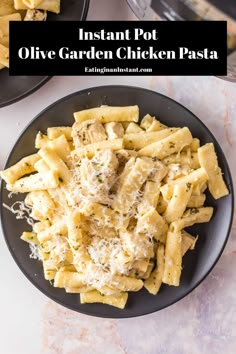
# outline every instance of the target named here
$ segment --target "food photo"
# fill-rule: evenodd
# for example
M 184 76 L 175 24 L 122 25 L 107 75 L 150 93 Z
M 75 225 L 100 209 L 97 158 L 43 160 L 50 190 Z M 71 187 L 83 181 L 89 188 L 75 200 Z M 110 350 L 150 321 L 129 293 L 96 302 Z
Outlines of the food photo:
M 72 94 L 57 102 L 36 117 L 25 130 L 14 147 L 6 168 L 1 172 L 3 200 L 2 208 L 3 226 L 8 243 L 15 257 L 19 258 L 18 243 L 27 255 L 19 261 L 33 281 L 37 280 L 39 286 L 61 302 L 61 294 L 65 305 L 89 314 L 104 316 L 126 317 L 148 313 L 165 307 L 190 291 L 210 270 L 220 253 L 227 239 L 232 217 L 233 190 L 230 174 L 225 159 L 222 172 L 218 162 L 218 156 L 224 159 L 223 152 L 216 153 L 214 141 L 209 132 L 196 117 L 180 105 L 164 96 L 140 88 L 121 86 L 101 86 Z M 215 259 L 210 266 L 207 258 L 199 271 L 195 269 L 197 256 L 204 257 L 207 247 L 201 238 L 201 234 L 208 234 L 208 243 L 212 242 L 211 233 L 220 228 L 218 218 L 221 207 L 225 210 L 224 234 L 219 234 L 223 244 L 210 250 Z M 103 303 L 124 309 L 127 303 L 127 311 L 119 311 L 98 307 L 78 306 L 78 296 L 81 304 L 91 303 Z M 22 235 L 17 239 L 11 237 L 13 230 L 8 225 L 22 227 Z M 188 251 L 193 254 L 193 258 L 189 255 L 188 265 L 189 271 L 184 275 L 186 269 L 184 255 Z M 131 103 L 131 96 L 139 105 L 124 105 Z M 61 125 L 52 126 L 56 116 Z M 112 105 L 103 105 L 103 96 Z M 170 286 L 181 287 L 173 291 Z M 36 266 L 39 277 L 35 279 Z M 80 109 L 89 105 L 93 105 L 86 109 Z M 148 106 L 151 114 L 146 114 Z M 194 225 L 193 232 L 188 228 Z M 118 102 L 123 105 L 112 106 Z M 134 292 L 128 301 L 128 295 Z M 27 147 L 27 154 L 22 154 Z M 28 261 L 32 263 L 29 270 Z M 140 291 L 139 297 L 134 293 Z M 60 115 L 63 110 L 65 117 Z M 173 110 L 168 112 L 168 106 Z M 160 299 L 158 293 L 161 288 Z
M 235 276 L 236 258 L 236 223 L 234 190 L 236 169 L 235 159 L 236 145 L 236 83 L 228 77 L 204 76 L 105 75 L 75 76 L 9 76 L 8 67 L 9 21 L 110 21 L 141 21 L 143 12 L 146 16 L 155 13 L 155 21 L 179 20 L 167 18 L 172 9 L 165 12 L 167 1 L 154 6 L 154 2 L 112 1 L 15 1 L 0 2 L 0 142 L 0 207 L 1 229 L 0 234 L 2 279 L 1 306 L 2 320 L 0 346 L 1 352 L 8 354 L 22 353 L 71 354 L 77 353 L 112 354 L 203 354 L 234 353 L 236 344 L 235 334 L 236 288 Z M 182 4 L 175 13 L 183 15 L 183 6 L 190 6 L 188 1 L 173 1 Z M 228 15 L 233 6 L 224 8 Z

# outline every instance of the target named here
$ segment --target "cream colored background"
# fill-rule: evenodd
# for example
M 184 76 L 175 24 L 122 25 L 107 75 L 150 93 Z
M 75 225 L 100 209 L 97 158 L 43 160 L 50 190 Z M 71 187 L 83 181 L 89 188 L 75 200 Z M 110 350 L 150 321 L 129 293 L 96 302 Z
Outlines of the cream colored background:
M 89 317 L 68 310 L 52 302 L 31 285 L 18 268 L 11 257 L 0 231 L 0 274 L 1 280 L 0 303 L 0 354 L 91 354 L 222 354 L 235 354 L 236 344 L 236 220 L 234 224 L 230 239 L 222 257 L 215 268 L 205 281 L 190 295 L 171 307 L 154 314 L 138 318 L 125 320 L 106 320 Z M 179 101 L 196 114 L 211 130 L 220 143 L 230 165 L 236 186 L 236 85 L 213 77 L 97 77 L 55 77 L 37 92 L 22 101 L 0 110 L 0 169 L 2 169 L 14 142 L 29 121 L 44 108 L 61 97 L 78 90 L 93 86 L 109 84 L 124 84 L 145 87 L 165 94 Z M 88 19 L 114 20 L 135 19 L 124 0 L 91 0 Z

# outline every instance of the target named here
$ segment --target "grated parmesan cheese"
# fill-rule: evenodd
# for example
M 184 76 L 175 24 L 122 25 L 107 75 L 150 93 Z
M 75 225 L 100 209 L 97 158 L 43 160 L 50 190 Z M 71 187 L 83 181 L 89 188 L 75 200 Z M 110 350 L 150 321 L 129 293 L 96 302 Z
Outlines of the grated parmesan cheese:
M 31 208 L 31 207 L 26 205 L 24 201 L 17 201 L 10 206 L 9 206 L 4 203 L 2 204 L 3 206 L 4 207 L 11 212 L 16 215 L 16 219 L 25 219 L 27 223 L 31 226 L 33 226 L 35 222 L 29 215 L 30 215 L 32 209 Z M 14 208 L 17 206 L 18 206 L 18 208 Z

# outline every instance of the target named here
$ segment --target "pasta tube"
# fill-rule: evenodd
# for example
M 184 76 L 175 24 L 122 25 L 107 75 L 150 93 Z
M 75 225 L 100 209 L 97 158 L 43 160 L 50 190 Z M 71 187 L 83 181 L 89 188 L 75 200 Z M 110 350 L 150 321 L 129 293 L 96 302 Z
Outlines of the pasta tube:
M 178 184 L 174 185 L 173 194 L 172 198 L 171 199 L 168 203 L 167 207 L 165 211 L 164 216 L 167 222 L 170 223 L 180 218 L 183 214 L 185 210 L 191 196 L 192 190 L 192 186 L 189 182 L 189 184 Z
M 102 123 L 115 122 L 121 122 L 125 121 L 125 122 L 129 121 L 138 122 L 139 116 L 139 110 L 138 106 L 117 107 L 105 106 L 101 106 L 101 107 L 90 109 L 84 110 L 74 113 L 74 117 L 76 122 L 82 122 L 88 120 L 93 119 L 97 120 Z
M 164 129 L 160 131 L 154 132 L 143 132 L 142 136 L 140 136 L 140 133 L 128 134 L 126 133 L 124 136 L 124 145 L 126 149 L 134 149 L 136 150 L 141 149 L 148 145 L 161 140 L 171 135 L 175 131 L 178 129 L 171 128 L 169 129 Z
M 223 179 L 221 170 L 218 164 L 218 162 L 214 147 L 215 146 L 211 143 L 203 146 L 198 149 L 198 156 L 200 164 L 206 171 L 209 177 L 208 184 L 208 185 L 210 192 L 215 199 L 218 199 L 229 194 L 228 188 L 227 187 Z
M 144 281 L 144 286 L 148 291 L 150 293 L 154 295 L 156 295 L 158 292 L 161 286 L 164 272 L 165 261 L 164 260 L 164 245 L 160 243 L 157 249 L 157 254 L 156 259 L 157 257 L 157 263 L 156 267 L 152 272 L 149 278 Z
M 174 222 L 170 224 L 170 230 L 174 232 L 174 231 L 177 232 L 183 229 L 184 228 L 194 225 L 196 223 L 202 223 L 209 222 L 212 216 L 213 212 L 213 208 L 211 207 L 201 207 L 203 208 L 189 209 L 184 213 L 183 217 Z
M 192 136 L 191 133 L 187 127 L 178 130 L 169 136 L 151 144 L 139 150 L 138 155 L 141 156 L 147 156 L 156 157 L 159 159 L 163 159 L 173 153 L 181 151 L 182 148 L 187 145 L 191 144 L 192 140 Z
M 115 295 L 105 295 L 95 290 L 92 291 L 80 294 L 80 298 L 81 304 L 92 303 L 100 303 L 109 305 L 117 307 L 123 310 L 125 306 L 128 298 L 128 294 L 126 293 L 122 293 L 118 295 L 114 296 Z
M 33 191 L 42 190 L 47 190 L 51 188 L 55 188 L 58 186 L 59 182 L 58 176 L 56 172 L 54 171 L 50 171 L 48 172 L 43 174 L 37 173 L 28 177 L 24 177 L 18 180 L 13 184 L 7 184 L 7 189 L 12 192 L 19 193 L 25 193 Z
M 163 277 L 162 279 L 163 283 L 165 283 L 169 285 L 179 286 L 182 267 L 182 238 L 181 231 L 173 232 L 169 231 L 167 235 L 167 238 L 165 250 L 165 261 Z
M 34 166 L 37 161 L 40 160 L 40 156 L 38 154 L 34 154 L 23 158 L 14 165 L 5 170 L 0 172 L 1 177 L 5 180 L 5 182 L 9 184 L 13 184 L 20 178 L 27 174 L 29 174 L 36 171 L 35 166 Z

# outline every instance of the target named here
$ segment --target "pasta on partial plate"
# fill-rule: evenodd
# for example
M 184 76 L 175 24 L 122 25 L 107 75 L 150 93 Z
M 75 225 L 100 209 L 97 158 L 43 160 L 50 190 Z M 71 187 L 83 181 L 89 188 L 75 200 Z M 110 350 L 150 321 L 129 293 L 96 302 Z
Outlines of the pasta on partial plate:
M 0 0 L 0 70 L 5 68 L 9 68 L 9 25 L 11 21 L 42 21 L 46 20 L 47 16 L 47 11 L 52 12 L 59 14 L 60 12 L 60 0 Z
M 38 132 L 35 141 L 36 153 L 25 157 L 14 165 L 1 172 L 1 177 L 6 183 L 7 191 L 15 193 L 27 193 L 19 211 L 13 206 L 4 205 L 20 218 L 22 209 L 30 211 L 27 220 L 32 227 L 32 231 L 23 233 L 20 238 L 30 244 L 31 257 L 38 259 L 42 262 L 45 279 L 51 281 L 54 287 L 64 288 L 67 293 L 80 294 L 81 304 L 98 302 L 124 308 L 128 298 L 128 292 L 135 292 L 145 287 L 150 294 L 157 295 L 162 283 L 179 287 L 182 268 L 182 258 L 187 251 L 194 249 L 198 236 L 190 234 L 184 229 L 194 224 L 210 222 L 214 208 L 204 205 L 206 197 L 205 193 L 207 188 L 216 199 L 226 196 L 229 192 L 223 179 L 213 144 L 200 145 L 200 141 L 192 135 L 187 127 L 168 127 L 148 114 L 139 122 L 139 106 L 119 107 L 102 106 L 74 113 L 75 123 L 71 126 L 49 127 L 46 134 Z

